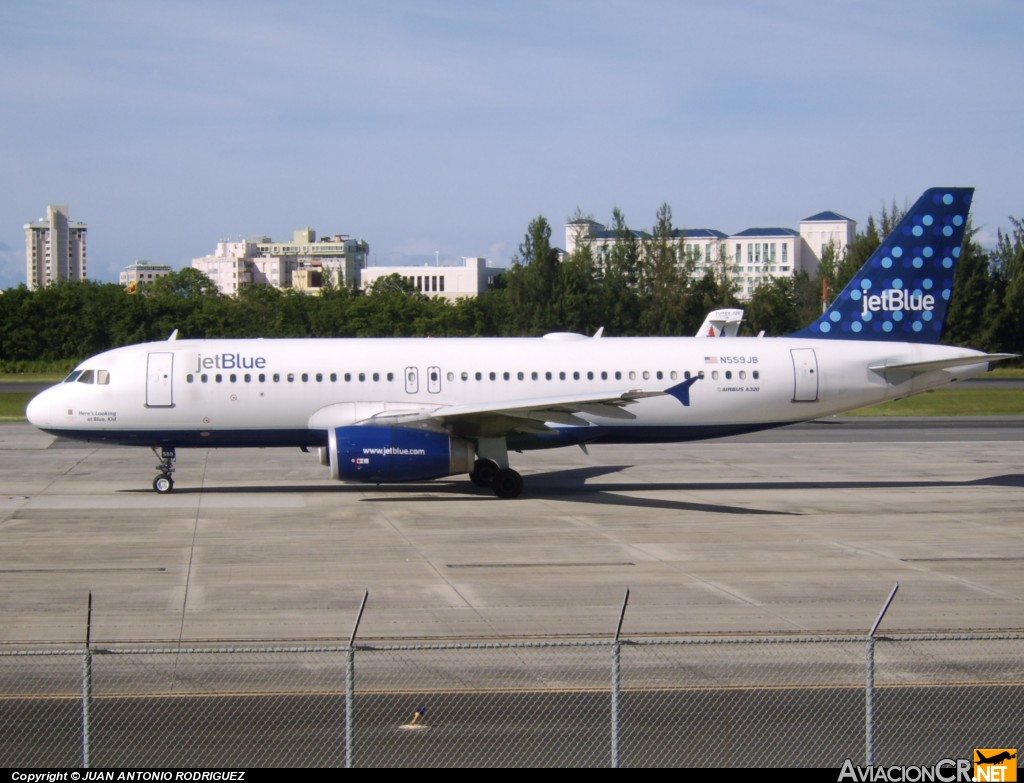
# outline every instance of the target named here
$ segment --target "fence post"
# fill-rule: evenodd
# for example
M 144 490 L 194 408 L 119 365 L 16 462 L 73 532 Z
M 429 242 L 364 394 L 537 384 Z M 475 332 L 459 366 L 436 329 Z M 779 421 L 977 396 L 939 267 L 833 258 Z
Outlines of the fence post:
M 91 638 L 92 594 L 90 590 L 88 598 L 87 619 L 85 646 L 83 658 L 82 685 L 82 767 L 86 769 L 90 768 L 90 717 L 92 694 L 92 661 Z
M 355 695 L 355 641 L 359 624 L 368 599 L 368 590 L 365 590 L 350 637 L 349 645 L 346 654 L 345 683 L 345 768 L 353 768 L 355 764 L 354 753 L 354 722 L 353 715 Z
M 612 657 L 611 684 L 611 768 L 619 768 L 620 764 L 620 649 L 620 635 L 625 612 L 629 597 L 629 590 L 627 586 L 624 597 L 617 626 L 611 647 Z
M 899 587 L 899 583 L 896 583 L 871 629 L 867 635 L 866 648 L 867 661 L 866 666 L 865 719 L 865 736 L 866 746 L 865 751 L 866 765 L 871 767 L 874 763 L 874 664 L 875 634 L 892 602 Z

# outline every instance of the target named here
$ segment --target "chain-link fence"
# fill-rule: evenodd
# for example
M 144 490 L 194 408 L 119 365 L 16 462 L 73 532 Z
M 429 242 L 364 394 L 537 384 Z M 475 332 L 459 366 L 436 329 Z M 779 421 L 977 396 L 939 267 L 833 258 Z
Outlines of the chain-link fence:
M 189 767 L 330 766 L 398 767 L 541 766 L 839 767 L 847 757 L 857 764 L 933 764 L 944 758 L 970 758 L 974 747 L 1024 747 L 1024 634 L 875 637 L 718 638 L 481 644 L 365 645 L 331 647 L 0 651 L 0 766 Z

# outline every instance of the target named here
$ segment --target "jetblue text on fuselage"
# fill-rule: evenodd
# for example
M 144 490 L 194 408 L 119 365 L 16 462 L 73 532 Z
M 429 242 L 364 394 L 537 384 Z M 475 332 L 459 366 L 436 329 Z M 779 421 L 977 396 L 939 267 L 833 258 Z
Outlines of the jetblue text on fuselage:
M 878 294 L 866 295 L 862 296 L 862 316 L 867 316 L 869 312 L 914 311 L 933 311 L 935 303 L 935 297 L 931 294 L 914 293 L 901 289 L 888 289 Z
M 267 365 L 265 357 L 248 356 L 241 353 L 226 353 L 207 356 L 199 354 L 195 371 L 219 369 L 223 370 L 242 369 L 265 369 Z

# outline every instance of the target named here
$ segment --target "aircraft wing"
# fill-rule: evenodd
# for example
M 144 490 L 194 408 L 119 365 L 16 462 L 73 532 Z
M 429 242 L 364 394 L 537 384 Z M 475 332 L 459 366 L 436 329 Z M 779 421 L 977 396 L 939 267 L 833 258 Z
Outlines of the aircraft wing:
M 633 420 L 636 416 L 624 408 L 642 399 L 670 394 L 672 390 L 626 390 L 619 392 L 593 393 L 456 405 L 410 411 L 380 412 L 357 423 L 402 426 L 435 423 L 448 427 L 456 434 L 464 436 L 495 436 L 514 431 L 544 432 L 549 429 L 545 422 L 588 427 L 589 422 L 577 414 L 587 414 L 612 418 Z
M 869 366 L 870 370 L 881 373 L 892 372 L 907 372 L 915 374 L 956 367 L 974 365 L 1016 358 L 1017 354 L 983 354 L 975 353 L 959 357 L 939 360 L 908 362 L 902 362 L 898 360 L 892 360 Z

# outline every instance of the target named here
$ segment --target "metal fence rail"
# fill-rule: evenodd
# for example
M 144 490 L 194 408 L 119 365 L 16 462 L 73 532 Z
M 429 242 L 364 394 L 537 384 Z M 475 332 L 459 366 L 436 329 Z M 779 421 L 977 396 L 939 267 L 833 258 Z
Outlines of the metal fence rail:
M 369 767 L 552 766 L 839 767 L 847 757 L 857 764 L 933 764 L 943 758 L 970 758 L 974 747 L 1024 747 L 1024 634 L 851 637 L 716 638 L 517 643 L 155 649 L 87 648 L 83 650 L 0 651 L 0 767 L 360 766 Z

